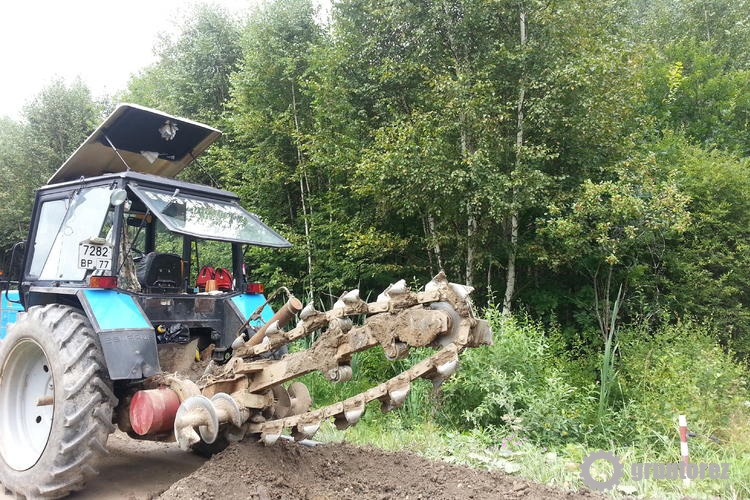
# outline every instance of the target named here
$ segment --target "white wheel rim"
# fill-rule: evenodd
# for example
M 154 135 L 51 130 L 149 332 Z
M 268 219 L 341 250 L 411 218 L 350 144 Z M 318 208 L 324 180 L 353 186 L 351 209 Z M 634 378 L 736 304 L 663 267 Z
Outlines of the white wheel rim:
M 10 350 L 0 373 L 0 453 L 5 462 L 13 469 L 20 471 L 28 470 L 38 462 L 47 444 L 52 425 L 54 410 L 54 385 L 52 371 L 46 355 L 39 344 L 29 339 L 23 339 Z M 44 406 L 36 406 L 40 398 L 52 399 L 52 404 Z

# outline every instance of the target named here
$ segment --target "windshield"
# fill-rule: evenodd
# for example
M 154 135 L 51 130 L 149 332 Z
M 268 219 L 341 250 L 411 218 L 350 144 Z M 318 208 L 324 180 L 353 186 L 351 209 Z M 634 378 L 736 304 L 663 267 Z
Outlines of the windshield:
M 154 214 L 170 231 L 202 238 L 226 241 L 232 241 L 270 247 L 291 247 L 289 242 L 259 220 L 257 216 L 246 211 L 234 201 L 216 200 L 209 200 L 178 192 L 171 192 L 149 188 L 130 186 L 133 190 Z

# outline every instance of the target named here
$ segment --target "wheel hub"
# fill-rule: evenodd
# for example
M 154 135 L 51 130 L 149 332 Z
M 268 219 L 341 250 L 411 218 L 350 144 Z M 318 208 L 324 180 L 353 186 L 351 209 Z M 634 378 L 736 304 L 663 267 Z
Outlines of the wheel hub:
M 9 353 L 0 373 L 0 455 L 10 467 L 18 471 L 28 470 L 36 464 L 44 451 L 52 426 L 54 411 L 54 381 L 47 357 L 40 345 L 30 339 L 23 339 Z

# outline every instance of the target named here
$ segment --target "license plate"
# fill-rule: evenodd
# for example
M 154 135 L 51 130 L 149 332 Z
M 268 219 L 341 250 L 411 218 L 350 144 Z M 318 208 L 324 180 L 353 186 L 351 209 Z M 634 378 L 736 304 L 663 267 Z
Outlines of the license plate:
M 78 268 L 82 269 L 99 270 L 110 270 L 112 259 L 112 247 L 102 244 L 84 243 L 80 243 L 79 248 Z

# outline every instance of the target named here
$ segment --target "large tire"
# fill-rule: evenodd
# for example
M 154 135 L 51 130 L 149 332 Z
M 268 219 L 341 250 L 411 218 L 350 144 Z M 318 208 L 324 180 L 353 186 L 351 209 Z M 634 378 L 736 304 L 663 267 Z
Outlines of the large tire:
M 83 488 L 87 480 L 97 474 L 96 463 L 99 457 L 106 454 L 106 444 L 109 434 L 114 431 L 112 412 L 117 403 L 107 371 L 99 339 L 81 310 L 57 304 L 31 307 L 27 313 L 20 314 L 16 323 L 10 327 L 8 336 L 0 344 L 0 482 L 5 489 L 28 498 L 60 498 Z M 38 398 L 46 396 L 51 405 L 37 406 Z

